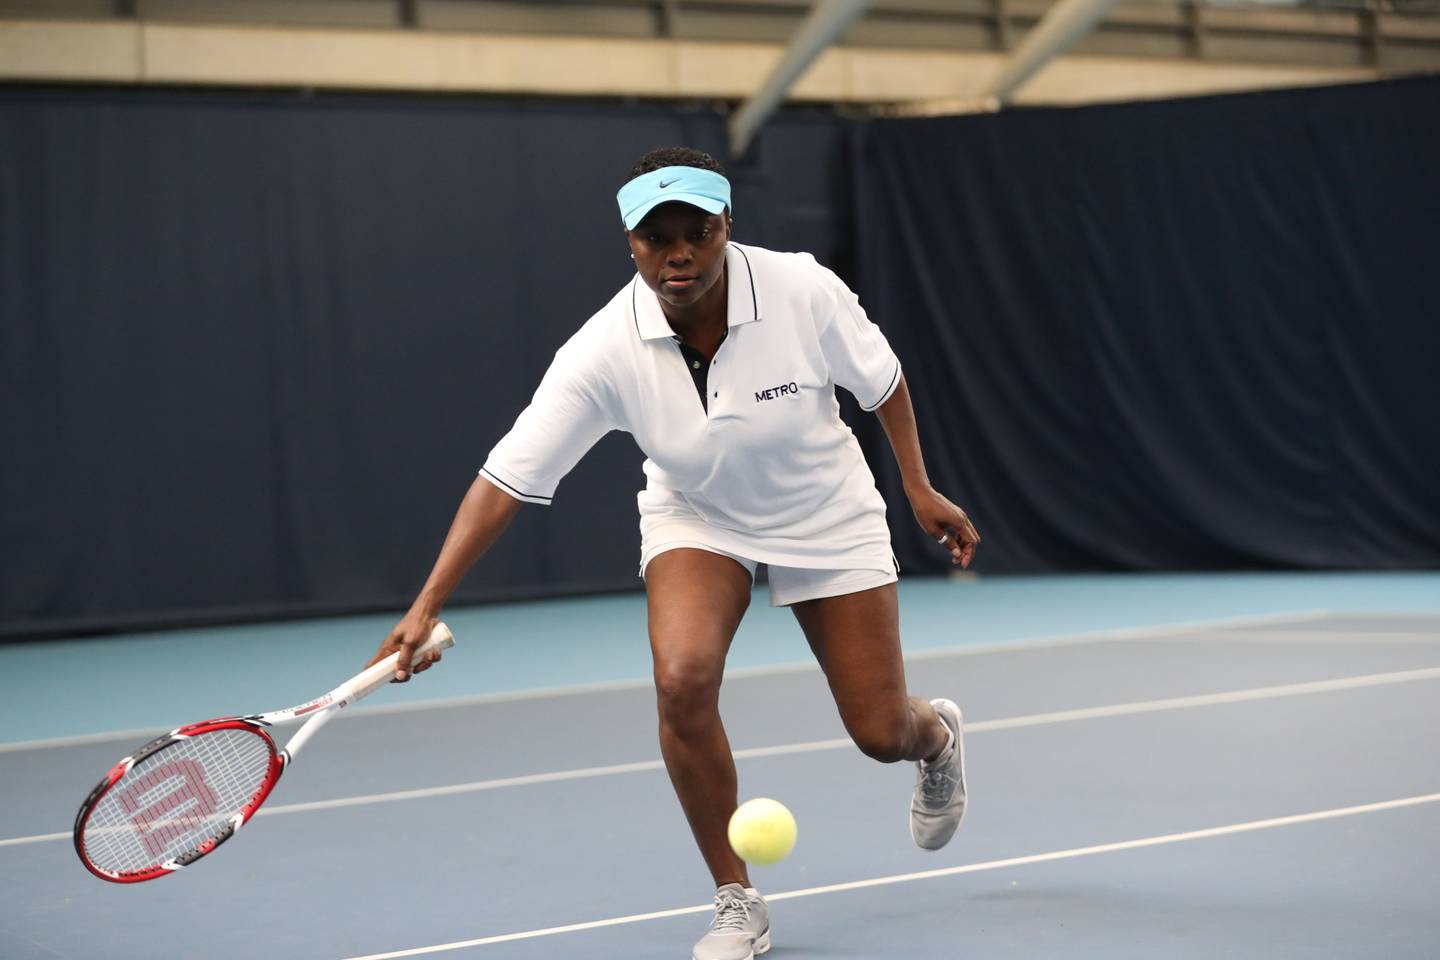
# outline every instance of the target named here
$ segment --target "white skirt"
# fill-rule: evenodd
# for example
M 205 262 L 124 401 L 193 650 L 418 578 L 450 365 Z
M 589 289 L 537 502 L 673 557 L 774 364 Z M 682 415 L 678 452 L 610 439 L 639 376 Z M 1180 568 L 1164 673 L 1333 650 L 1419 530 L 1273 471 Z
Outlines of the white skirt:
M 797 541 L 730 529 L 706 521 L 683 494 L 651 486 L 636 496 L 640 509 L 641 549 L 640 576 L 654 557 L 673 549 L 694 548 L 728 556 L 745 566 L 753 578 L 759 563 L 767 564 L 772 606 L 784 606 L 805 600 L 852 593 L 897 581 L 897 567 L 885 521 L 883 500 L 876 491 L 873 500 L 833 529 L 830 536 Z

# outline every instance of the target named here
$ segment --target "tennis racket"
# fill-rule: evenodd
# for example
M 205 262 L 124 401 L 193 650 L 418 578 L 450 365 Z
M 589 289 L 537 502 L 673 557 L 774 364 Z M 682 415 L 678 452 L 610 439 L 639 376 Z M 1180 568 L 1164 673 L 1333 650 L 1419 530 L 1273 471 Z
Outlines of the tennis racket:
M 86 868 L 105 881 L 130 883 L 156 879 L 195 862 L 234 835 L 256 812 L 305 743 L 341 709 L 362 699 L 394 678 L 398 652 L 374 664 L 325 695 L 298 706 L 262 714 L 214 719 L 184 726 L 147 743 L 113 767 L 90 794 L 77 814 L 73 834 L 76 851 Z M 454 638 L 446 625 L 438 622 L 427 639 L 413 653 L 412 664 L 432 651 L 452 647 Z M 280 752 L 266 728 L 309 717 Z

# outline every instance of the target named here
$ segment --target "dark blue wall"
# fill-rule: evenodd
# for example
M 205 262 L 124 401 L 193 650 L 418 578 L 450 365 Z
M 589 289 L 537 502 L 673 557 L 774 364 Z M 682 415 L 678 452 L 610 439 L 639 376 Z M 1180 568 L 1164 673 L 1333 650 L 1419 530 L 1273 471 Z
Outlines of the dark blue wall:
M 613 195 L 639 154 L 661 144 L 693 144 L 723 155 L 723 116 L 658 107 L 446 99 L 11 89 L 0 92 L 0 367 L 4 380 L 0 485 L 0 635 L 406 606 L 431 565 L 455 506 L 490 448 L 524 406 L 555 349 L 632 274 Z M 634 494 L 642 484 L 641 456 L 628 436 L 612 435 L 562 484 L 553 509 L 529 508 L 456 595 L 459 601 L 635 587 L 639 553 Z M 737 240 L 844 259 L 850 242 L 843 124 L 826 113 L 783 115 L 754 159 L 735 165 Z
M 658 144 L 691 143 L 724 157 L 724 117 L 652 105 L 4 87 L 0 102 L 0 636 L 406 606 L 424 578 L 457 503 L 489 448 L 523 406 L 553 352 L 631 273 L 612 195 L 637 155 Z M 1412 566 L 1440 563 L 1437 249 L 1440 82 L 1431 80 L 1138 105 L 860 124 L 820 112 L 787 112 L 768 127 L 753 157 L 732 165 L 739 241 L 810 251 L 851 279 L 906 361 L 934 479 L 974 514 L 987 537 L 980 570 Z M 636 587 L 639 453 L 627 436 L 608 437 L 561 486 L 553 509 L 529 508 L 457 593 L 460 601 Z M 915 533 L 873 420 L 856 420 L 888 495 L 902 563 L 912 572 L 942 561 Z
M 1024 110 L 978 117 L 874 122 L 856 133 L 859 288 L 906 364 L 933 479 L 969 507 L 986 539 L 979 569 L 993 571 L 1414 568 L 1440 564 L 1440 77 L 1407 81 L 1064 110 Z M 944 564 L 918 528 L 892 509 L 897 555 L 911 571 Z M 887 469 L 881 483 L 891 504 L 901 502 L 897 478 Z

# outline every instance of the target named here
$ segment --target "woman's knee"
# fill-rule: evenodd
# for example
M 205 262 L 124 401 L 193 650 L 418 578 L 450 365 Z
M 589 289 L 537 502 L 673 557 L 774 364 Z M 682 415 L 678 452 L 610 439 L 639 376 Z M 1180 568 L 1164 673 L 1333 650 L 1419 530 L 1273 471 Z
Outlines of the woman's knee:
M 647 569 L 646 582 L 657 703 L 662 726 L 683 735 L 693 728 L 712 722 L 718 714 L 718 696 L 727 650 L 750 599 L 749 571 L 731 558 L 695 549 L 678 549 L 656 556 Z
M 870 717 L 862 722 L 849 725 L 850 734 L 857 747 L 868 757 L 882 763 L 893 763 L 905 760 L 911 754 L 913 737 L 912 725 L 908 716 L 896 716 L 887 718 Z
M 718 702 L 721 674 L 709 665 L 677 663 L 656 664 L 654 679 L 660 723 L 664 726 L 682 734 L 718 713 Z

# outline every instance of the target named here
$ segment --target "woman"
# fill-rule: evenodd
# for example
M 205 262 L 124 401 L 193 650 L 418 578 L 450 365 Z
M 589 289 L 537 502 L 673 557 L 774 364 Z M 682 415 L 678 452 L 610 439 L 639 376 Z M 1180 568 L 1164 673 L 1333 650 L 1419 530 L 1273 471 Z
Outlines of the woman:
M 523 502 L 548 504 L 559 481 L 609 429 L 629 431 L 646 454 L 647 488 L 638 495 L 661 749 L 671 780 L 717 887 L 715 918 L 693 953 L 695 960 L 745 960 L 770 948 L 768 910 L 727 841 L 727 822 L 737 803 L 736 770 L 717 707 L 726 652 L 750 600 L 755 566 L 768 564 L 772 605 L 790 605 L 829 683 L 846 729 L 863 752 L 881 762 L 914 761 L 919 766 L 910 814 L 912 835 L 922 848 L 939 849 L 956 831 L 965 809 L 960 710 L 952 701 L 907 697 L 898 633 L 896 573 L 882 501 L 852 433 L 839 418 L 834 386 L 844 386 L 885 425 L 916 520 L 967 568 L 980 539 L 965 513 L 929 486 L 908 392 L 897 358 L 844 283 L 806 254 L 787 254 L 731 243 L 730 187 L 719 164 L 702 151 L 667 147 L 642 157 L 617 197 L 637 274 L 559 350 L 530 405 L 491 453 L 463 501 L 426 587 L 375 655 L 401 651 L 397 682 L 437 661 L 409 663 L 459 579 L 505 529 Z

